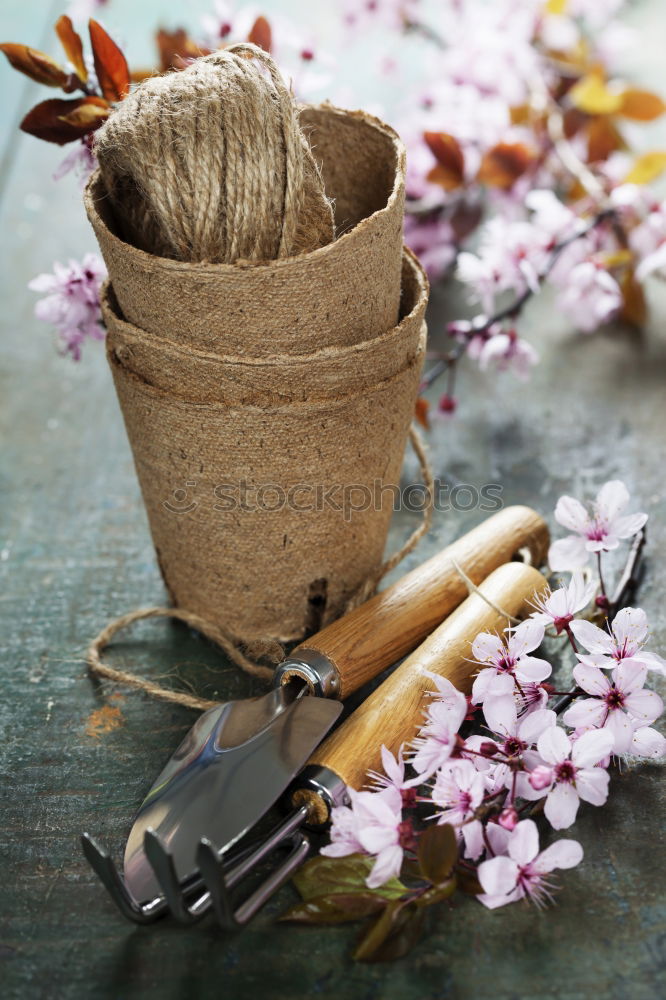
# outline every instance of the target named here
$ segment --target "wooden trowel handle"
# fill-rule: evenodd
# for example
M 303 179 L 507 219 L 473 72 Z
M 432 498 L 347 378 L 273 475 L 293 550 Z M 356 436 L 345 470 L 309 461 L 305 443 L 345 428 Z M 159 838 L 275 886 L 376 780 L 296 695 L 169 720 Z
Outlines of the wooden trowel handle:
M 477 585 L 499 566 L 513 559 L 521 549 L 529 549 L 532 565 L 540 566 L 546 554 L 549 540 L 548 526 L 536 512 L 526 506 L 510 506 L 492 516 L 429 560 L 353 611 L 327 627 L 295 649 L 283 666 L 282 681 L 298 673 L 298 668 L 290 669 L 300 656 L 313 662 L 323 658 L 330 663 L 335 681 L 333 695 L 344 698 L 412 650 L 464 600 L 468 593 L 468 588 L 456 565 Z
M 330 772 L 352 788 L 360 789 L 367 781 L 367 771 L 381 769 L 381 748 L 384 744 L 395 754 L 404 742 L 413 740 L 423 720 L 425 692 L 434 690 L 434 683 L 427 673 L 435 673 L 447 678 L 462 691 L 469 691 L 478 666 L 471 662 L 471 644 L 479 632 L 500 631 L 507 627 L 507 619 L 491 605 L 518 618 L 532 610 L 529 602 L 547 587 L 546 579 L 535 568 L 513 562 L 496 569 L 479 587 L 481 594 L 472 594 L 370 695 L 336 731 L 317 748 L 306 767 Z M 294 795 L 295 804 L 307 803 L 318 823 L 327 821 L 327 807 L 323 799 L 307 789 L 299 789 Z

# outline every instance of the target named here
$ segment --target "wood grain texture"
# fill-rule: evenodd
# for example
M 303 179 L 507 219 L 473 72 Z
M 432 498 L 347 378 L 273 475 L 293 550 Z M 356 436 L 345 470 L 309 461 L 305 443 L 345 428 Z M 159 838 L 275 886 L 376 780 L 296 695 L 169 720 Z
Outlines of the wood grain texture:
M 380 751 L 383 744 L 396 754 L 401 745 L 414 737 L 423 717 L 425 692 L 434 690 L 433 682 L 427 673 L 435 673 L 450 680 L 456 687 L 465 692 L 471 689 L 473 675 L 480 668 L 470 661 L 472 641 L 480 631 L 500 631 L 506 627 L 508 621 L 486 601 L 518 618 L 530 610 L 529 602 L 536 592 L 541 592 L 548 586 L 545 578 L 535 568 L 519 563 L 507 563 L 494 571 L 479 587 L 481 594 L 472 594 L 407 658 L 317 750 L 308 763 L 326 767 L 342 778 L 347 785 L 359 789 L 367 781 L 367 771 L 381 769 Z
M 321 652 L 333 663 L 339 673 L 339 696 L 343 699 L 409 652 L 459 605 L 468 594 L 468 588 L 456 565 L 478 586 L 493 570 L 510 560 L 523 548 L 528 548 L 533 565 L 541 565 L 547 550 L 549 538 L 548 528 L 542 517 L 528 507 L 517 505 L 502 509 L 426 562 L 343 618 L 327 627 L 294 650 L 294 656 L 305 649 Z

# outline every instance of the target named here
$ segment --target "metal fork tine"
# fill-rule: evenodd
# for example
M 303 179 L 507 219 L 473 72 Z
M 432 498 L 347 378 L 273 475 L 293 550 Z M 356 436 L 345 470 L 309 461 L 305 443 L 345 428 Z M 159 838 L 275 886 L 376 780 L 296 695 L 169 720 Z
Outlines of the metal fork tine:
M 203 897 L 191 906 L 185 904 L 183 890 L 177 874 L 172 856 L 158 835 L 153 829 L 149 827 L 144 836 L 144 849 L 149 862 L 162 889 L 166 902 L 171 913 L 180 923 L 188 924 L 200 919 L 205 911 L 198 908 L 196 903 L 203 902 Z
M 147 924 L 153 922 L 165 913 L 168 905 L 164 899 L 158 898 L 146 904 L 139 904 L 129 892 L 112 859 L 108 853 L 97 844 L 89 834 L 85 833 L 81 837 L 81 844 L 85 857 L 109 893 L 118 908 L 125 917 L 138 924 Z
M 307 814 L 307 808 L 303 807 L 293 813 L 273 830 L 270 835 L 245 857 L 236 864 L 225 869 L 225 858 L 207 838 L 202 838 L 197 851 L 197 864 L 202 878 L 208 889 L 212 903 L 221 926 L 226 929 L 237 928 L 248 922 L 257 911 L 290 876 L 295 869 L 305 860 L 310 849 L 309 840 L 299 829 Z M 239 883 L 245 875 L 278 847 L 289 843 L 293 846 L 290 854 L 234 912 L 228 891 Z

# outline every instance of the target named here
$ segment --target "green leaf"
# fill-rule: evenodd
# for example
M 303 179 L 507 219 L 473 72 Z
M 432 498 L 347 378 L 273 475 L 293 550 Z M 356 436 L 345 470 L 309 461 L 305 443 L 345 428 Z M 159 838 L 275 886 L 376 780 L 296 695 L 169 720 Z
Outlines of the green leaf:
M 355 921 L 379 912 L 388 905 L 387 900 L 368 890 L 364 893 L 336 893 L 326 896 L 320 896 L 295 905 L 288 910 L 280 917 L 280 921 L 308 924 L 336 924 Z
M 407 954 L 418 941 L 423 928 L 425 913 L 423 908 L 419 909 L 409 902 L 396 900 L 387 904 L 381 915 L 362 935 L 353 956 L 355 960 L 366 962 L 381 962 L 394 960 Z
M 447 881 L 458 859 L 458 844 L 454 829 L 450 824 L 430 826 L 420 835 L 417 852 L 420 869 L 424 877 L 435 885 L 440 885 Z
M 426 907 L 440 902 L 452 896 L 456 890 L 457 886 L 457 878 L 454 876 L 443 883 L 433 887 L 414 900 L 415 905 L 419 907 Z
M 369 890 L 365 881 L 373 865 L 373 859 L 363 855 L 356 854 L 338 858 L 330 858 L 319 855 L 309 860 L 293 877 L 294 886 L 305 901 L 328 895 L 352 892 L 365 894 L 370 893 L 386 899 L 398 899 L 404 895 L 406 888 L 399 880 L 395 879 L 376 889 Z

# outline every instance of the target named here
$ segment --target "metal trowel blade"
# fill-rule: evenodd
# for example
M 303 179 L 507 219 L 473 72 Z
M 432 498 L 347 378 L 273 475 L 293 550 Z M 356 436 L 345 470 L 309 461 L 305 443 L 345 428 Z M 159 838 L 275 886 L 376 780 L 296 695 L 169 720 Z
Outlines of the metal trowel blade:
M 127 887 L 137 901 L 145 902 L 160 895 L 161 890 L 144 850 L 144 834 L 150 827 L 158 834 L 173 857 L 177 875 L 181 881 L 196 872 L 196 848 L 204 836 L 224 851 L 244 835 L 278 799 L 339 716 L 343 706 L 337 701 L 305 695 L 298 698 L 288 684 L 259 698 L 223 704 L 207 711 L 198 719 L 155 782 L 139 810 L 127 842 L 124 857 L 124 874 Z

